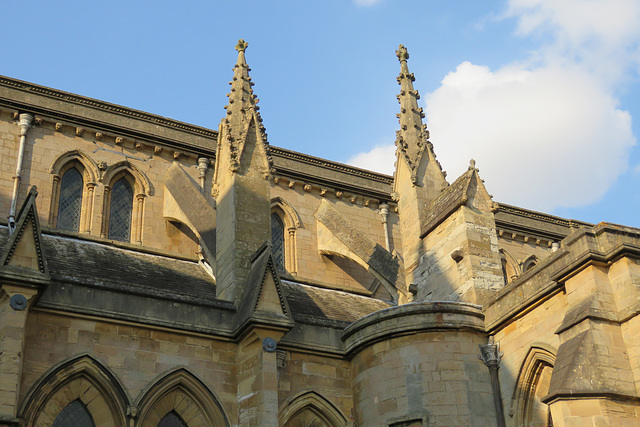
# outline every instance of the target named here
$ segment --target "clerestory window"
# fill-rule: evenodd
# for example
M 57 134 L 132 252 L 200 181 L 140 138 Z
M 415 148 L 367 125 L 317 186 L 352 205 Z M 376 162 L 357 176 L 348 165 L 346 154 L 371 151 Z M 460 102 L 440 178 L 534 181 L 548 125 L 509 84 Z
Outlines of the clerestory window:
M 129 242 L 131 237 L 131 229 L 133 205 L 133 189 L 127 180 L 123 177 L 114 184 L 111 190 L 109 214 L 108 239 L 110 239 Z
M 55 419 L 51 427 L 95 427 L 95 424 L 89 412 L 83 403 L 78 398 L 64 408 Z
M 272 212 L 271 217 L 271 230 L 272 252 L 277 269 L 281 272 L 285 272 L 285 255 L 284 224 L 282 220 L 278 214 Z
M 80 224 L 83 192 L 83 178 L 79 171 L 74 166 L 64 173 L 61 180 L 60 187 L 60 192 L 57 216 L 56 228 L 68 231 L 78 232 L 80 228 Z

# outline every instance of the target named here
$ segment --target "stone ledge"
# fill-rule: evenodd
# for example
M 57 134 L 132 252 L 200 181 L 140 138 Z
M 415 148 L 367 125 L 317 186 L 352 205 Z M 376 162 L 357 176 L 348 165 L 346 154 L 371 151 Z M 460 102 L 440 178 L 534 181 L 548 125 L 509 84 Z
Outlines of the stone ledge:
M 342 339 L 345 343 L 345 351 L 349 357 L 360 350 L 377 342 L 412 333 L 448 330 L 471 330 L 484 333 L 484 316 L 479 305 L 455 302 L 432 302 L 430 303 L 413 303 L 390 308 L 376 312 L 362 318 L 345 328 Z

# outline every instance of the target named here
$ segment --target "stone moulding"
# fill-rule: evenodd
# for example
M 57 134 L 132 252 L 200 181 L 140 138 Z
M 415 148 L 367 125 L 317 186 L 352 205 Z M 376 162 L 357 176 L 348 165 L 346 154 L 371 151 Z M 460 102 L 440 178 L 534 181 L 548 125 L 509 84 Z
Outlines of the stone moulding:
M 441 331 L 446 330 L 470 330 L 485 333 L 484 316 L 480 306 L 468 303 L 452 302 L 431 302 L 429 303 L 414 303 L 393 307 L 370 314 L 349 325 L 343 332 L 342 339 L 345 344 L 345 353 L 350 357 L 364 348 L 381 341 L 412 333 Z

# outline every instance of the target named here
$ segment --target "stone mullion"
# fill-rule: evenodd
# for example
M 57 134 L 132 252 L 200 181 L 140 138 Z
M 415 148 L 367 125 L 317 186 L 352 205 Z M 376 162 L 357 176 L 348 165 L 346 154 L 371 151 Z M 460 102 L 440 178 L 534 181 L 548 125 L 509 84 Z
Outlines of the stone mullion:
M 142 229 L 143 213 L 145 194 L 139 194 L 135 196 L 136 200 L 136 206 L 134 212 L 134 217 L 132 227 L 132 239 L 135 243 L 142 244 Z
M 59 175 L 52 175 L 52 187 L 51 202 L 49 216 L 49 224 L 51 227 L 55 227 L 57 222 L 57 218 L 59 203 L 60 192 L 61 176 Z
M 288 240 L 286 249 L 285 254 L 285 258 L 286 268 L 289 273 L 293 275 L 297 275 L 297 267 L 296 244 L 296 228 L 292 227 L 288 229 Z
M 86 184 L 85 189 L 83 196 L 82 206 L 81 211 L 81 224 L 80 231 L 88 234 L 91 232 L 92 220 L 92 216 L 94 201 L 94 192 L 96 184 L 91 182 Z
M 104 238 L 108 236 L 109 218 L 110 193 L 111 187 L 105 184 L 104 189 L 103 202 L 102 213 L 103 211 L 102 217 L 101 232 L 100 236 Z

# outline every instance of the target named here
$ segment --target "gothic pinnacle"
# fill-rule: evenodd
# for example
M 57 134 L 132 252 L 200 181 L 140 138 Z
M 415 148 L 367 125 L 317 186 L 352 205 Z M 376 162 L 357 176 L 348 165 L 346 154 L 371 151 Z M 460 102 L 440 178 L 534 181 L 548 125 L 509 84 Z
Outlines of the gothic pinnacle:
M 250 129 L 255 129 L 259 142 L 264 148 L 268 156 L 269 151 L 267 138 L 257 104 L 259 100 L 253 92 L 254 83 L 252 82 L 249 74 L 250 68 L 247 64 L 245 54 L 248 44 L 241 38 L 235 47 L 238 53 L 237 61 L 233 69 L 233 77 L 230 83 L 231 87 L 228 97 L 228 103 L 226 107 L 226 116 L 221 125 L 221 133 L 227 136 L 227 140 L 230 144 L 231 153 L 238 152 L 236 158 L 241 159 L 243 145 L 249 137 Z M 269 164 L 267 170 L 272 166 L 272 162 L 267 158 Z
M 409 54 L 406 48 L 401 44 L 396 52 L 396 54 L 401 65 L 401 70 L 397 80 L 401 87 L 400 94 L 396 97 L 401 106 L 398 116 L 400 127 L 398 134 L 398 155 L 404 158 L 413 174 L 417 172 L 416 168 L 419 163 L 426 146 L 427 135 L 422 122 L 424 115 L 423 110 L 418 105 L 419 93 L 413 88 L 414 75 L 409 72 L 407 61 Z M 415 180 L 415 175 L 411 177 Z

